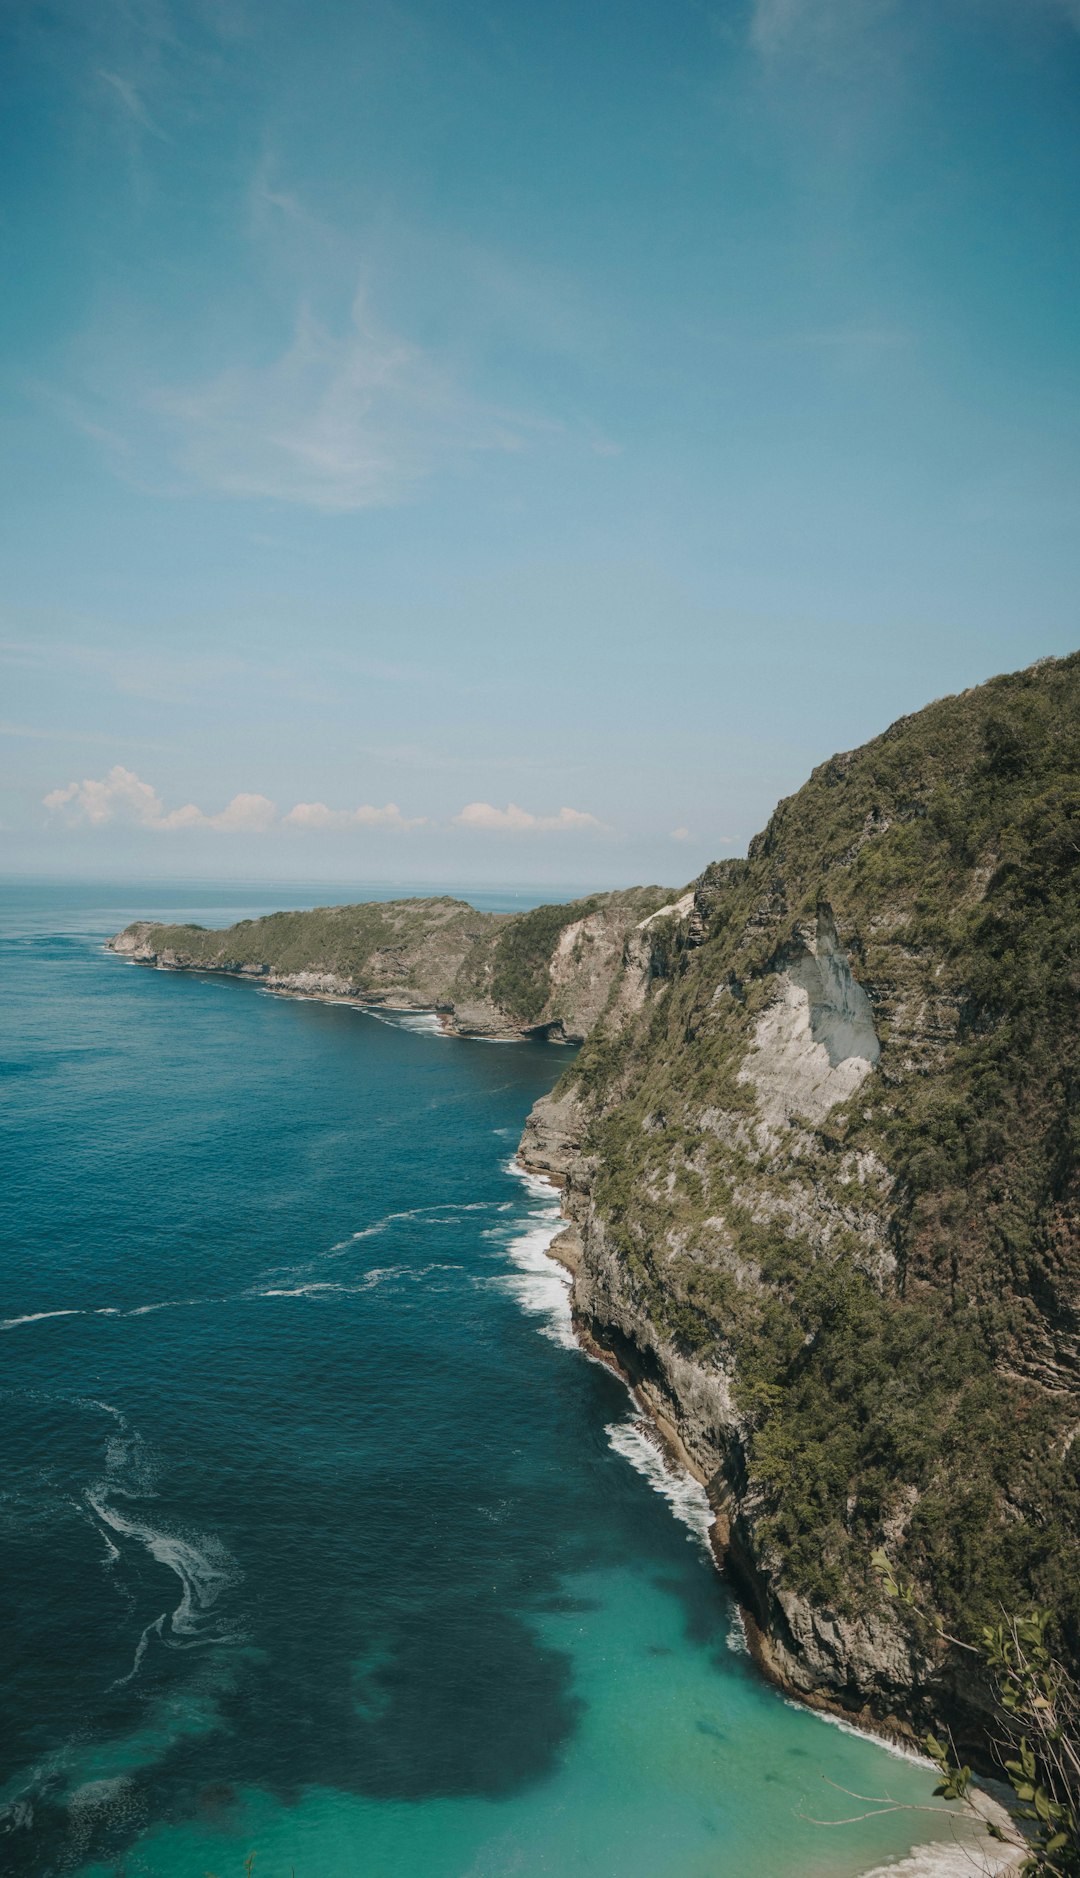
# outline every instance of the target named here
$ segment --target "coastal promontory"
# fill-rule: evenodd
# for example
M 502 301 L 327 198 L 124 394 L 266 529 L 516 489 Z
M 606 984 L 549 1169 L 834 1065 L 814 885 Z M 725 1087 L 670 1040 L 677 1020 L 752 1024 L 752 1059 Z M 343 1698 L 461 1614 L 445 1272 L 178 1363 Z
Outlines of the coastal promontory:
M 985 1731 L 984 1693 L 956 1645 L 1007 1610 L 1048 1607 L 1066 1659 L 1080 1661 L 1080 1252 L 1077 1095 L 1080 1077 L 1080 654 L 995 680 L 900 720 L 864 747 L 825 760 L 739 858 L 711 865 L 685 893 L 643 887 L 510 915 L 480 912 L 459 899 L 404 900 L 279 914 L 216 931 L 135 923 L 110 942 L 115 952 L 162 969 L 232 972 L 284 993 L 435 1010 L 458 1035 L 580 1042 L 580 1051 L 528 1120 L 520 1159 L 560 1186 L 566 1226 L 554 1250 L 572 1270 L 575 1322 L 589 1347 L 618 1366 L 675 1452 L 704 1482 L 715 1510 L 718 1553 L 738 1588 L 759 1662 L 792 1693 L 887 1730 L 910 1733 L 945 1716 L 972 1743 Z M 912 1591 L 912 1606 L 886 1598 L 872 1561 L 883 1552 Z

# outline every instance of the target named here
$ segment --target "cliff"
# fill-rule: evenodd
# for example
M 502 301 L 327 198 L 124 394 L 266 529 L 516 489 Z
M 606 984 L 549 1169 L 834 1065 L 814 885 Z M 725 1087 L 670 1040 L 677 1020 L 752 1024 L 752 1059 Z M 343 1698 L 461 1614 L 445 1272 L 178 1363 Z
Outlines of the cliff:
M 744 859 L 712 865 L 681 898 L 649 887 L 506 916 L 448 898 L 287 912 L 218 932 L 135 923 L 111 942 L 117 952 L 160 968 L 236 972 L 281 991 L 436 1009 L 458 1034 L 586 1040 L 561 1082 L 529 1117 L 521 1159 L 562 1186 L 566 1228 L 555 1249 L 574 1272 L 573 1303 L 582 1337 L 618 1362 L 674 1448 L 710 1488 L 722 1555 L 748 1609 L 758 1659 L 793 1693 L 901 1733 L 949 1718 L 963 1743 L 978 1743 L 985 1697 L 958 1654 L 881 1593 L 869 1561 L 879 1546 L 957 1635 L 1035 1600 L 1056 1612 L 1061 1650 L 1080 1658 L 1080 1243 L 1077 1170 L 1080 977 L 1080 655 L 999 679 L 901 720 L 862 749 L 833 757 L 777 810 Z
M 651 966 L 651 918 L 669 897 L 661 888 L 645 887 L 594 895 L 567 905 L 544 906 L 516 915 L 484 913 L 454 898 L 415 899 L 278 913 L 219 931 L 136 922 L 108 942 L 116 953 L 161 969 L 211 971 L 258 979 L 270 989 L 304 995 L 355 999 L 360 1003 L 439 1010 L 446 1028 L 462 1035 L 506 1038 L 542 1035 L 564 1042 L 580 1042 L 604 1014 L 616 982 L 620 1018 L 642 1002 Z
M 898 1731 L 949 1716 L 968 1740 L 978 1739 L 983 1698 L 959 1655 L 880 1593 L 869 1559 L 879 1546 L 959 1635 L 1033 1600 L 1053 1607 L 1066 1653 L 1080 1656 L 1080 1344 L 1080 1234 L 1077 1223 L 1080 793 L 1080 655 L 1001 678 L 904 719 L 860 750 L 831 758 L 776 812 L 746 858 L 710 866 L 678 909 L 656 921 L 649 976 L 620 1018 L 598 1029 L 527 1126 L 521 1158 L 562 1185 L 567 1228 L 556 1248 L 574 1272 L 573 1303 L 583 1335 L 616 1359 L 673 1443 L 709 1487 L 726 1562 L 751 1613 L 759 1659 L 797 1694 Z

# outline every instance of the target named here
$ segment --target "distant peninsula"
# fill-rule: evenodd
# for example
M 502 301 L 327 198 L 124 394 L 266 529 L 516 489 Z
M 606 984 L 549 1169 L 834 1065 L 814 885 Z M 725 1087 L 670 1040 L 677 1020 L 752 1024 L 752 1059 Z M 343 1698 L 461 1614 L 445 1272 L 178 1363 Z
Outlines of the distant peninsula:
M 654 928 L 680 916 L 669 889 L 642 887 L 591 895 L 568 904 L 544 905 L 520 914 L 485 913 L 454 897 L 417 898 L 278 913 L 215 931 L 195 926 L 135 922 L 108 942 L 114 952 L 159 969 L 209 971 L 255 979 L 277 992 L 354 1001 L 366 1005 L 438 1012 L 446 1030 L 459 1035 L 505 1040 L 533 1037 L 580 1044 L 600 1020 L 619 1023 L 645 988 L 630 992 L 624 976 L 638 958 L 647 973 Z

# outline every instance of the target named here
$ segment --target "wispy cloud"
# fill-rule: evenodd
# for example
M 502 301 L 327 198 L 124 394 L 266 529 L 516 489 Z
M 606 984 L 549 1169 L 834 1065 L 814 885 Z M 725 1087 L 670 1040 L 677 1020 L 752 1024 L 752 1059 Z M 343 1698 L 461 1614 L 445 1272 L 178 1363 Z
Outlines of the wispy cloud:
M 470 400 L 425 350 L 378 326 L 362 293 L 354 301 L 346 330 L 336 333 L 309 310 L 301 311 L 288 349 L 266 367 L 234 366 L 207 382 L 189 389 L 158 389 L 145 396 L 146 411 L 161 421 L 170 441 L 173 460 L 190 479 L 224 495 L 276 500 L 339 513 L 399 503 L 440 464 L 480 451 L 515 450 L 523 445 L 525 425 Z
M 70 728 L 31 726 L 0 719 L 0 738 L 5 738 L 39 742 L 64 743 L 82 746 L 103 745 L 115 748 L 116 737 L 109 733 Z M 129 747 L 158 752 L 171 748 L 163 740 L 125 737 L 125 744 Z
M 130 117 L 141 128 L 167 142 L 166 134 L 152 118 L 142 96 L 134 83 L 119 73 L 98 67 L 96 75 L 110 91 Z
M 590 813 L 567 807 L 562 808 L 554 815 L 536 815 L 510 802 L 504 810 L 485 802 L 473 802 L 465 806 L 454 819 L 459 826 L 490 831 L 537 832 L 601 830 L 606 826 L 596 817 Z
M 421 346 L 379 323 L 363 290 L 355 296 L 343 327 L 334 327 L 305 304 L 296 317 L 288 345 L 267 363 L 232 362 L 212 376 L 186 385 L 164 383 L 151 371 L 114 356 L 114 343 L 105 333 L 86 341 L 82 359 L 98 354 L 97 366 L 81 367 L 77 387 L 37 383 L 26 388 L 57 416 L 104 449 L 115 474 L 151 494 L 178 497 L 200 489 L 232 498 L 274 501 L 341 514 L 405 502 L 432 473 L 481 453 L 518 451 L 550 424 L 486 404 L 462 386 L 452 371 Z M 242 362 L 248 343 L 237 338 L 235 350 Z
M 868 29 L 893 10 L 894 0 L 752 0 L 749 17 L 748 38 L 752 49 L 767 60 L 788 54 L 823 57 L 831 62 L 839 50 L 862 37 Z

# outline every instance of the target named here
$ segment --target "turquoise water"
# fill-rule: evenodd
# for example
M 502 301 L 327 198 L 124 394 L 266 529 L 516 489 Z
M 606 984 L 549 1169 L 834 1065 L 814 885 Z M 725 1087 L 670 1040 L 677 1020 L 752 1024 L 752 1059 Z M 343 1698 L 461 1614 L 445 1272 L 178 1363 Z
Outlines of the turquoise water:
M 380 1019 L 346 1007 L 276 998 L 240 982 L 148 972 L 104 953 L 101 939 L 139 912 L 216 924 L 305 897 L 281 891 L 5 888 L 1 995 L 3 1121 L 0 1500 L 6 1649 L 0 1864 L 9 1873 L 239 1874 L 252 1850 L 257 1878 L 530 1878 L 541 1873 L 639 1878 L 847 1878 L 941 1834 L 941 1821 L 900 1810 L 839 1827 L 811 1823 L 867 1809 L 843 1790 L 932 1805 L 927 1771 L 786 1704 L 760 1681 L 742 1650 L 736 1612 L 705 1551 L 701 1494 L 666 1472 L 616 1378 L 572 1348 L 563 1280 L 543 1254 L 556 1220 L 549 1193 L 512 1171 L 524 1115 L 567 1061 L 553 1045 L 491 1046 L 443 1038 L 426 1018 Z

